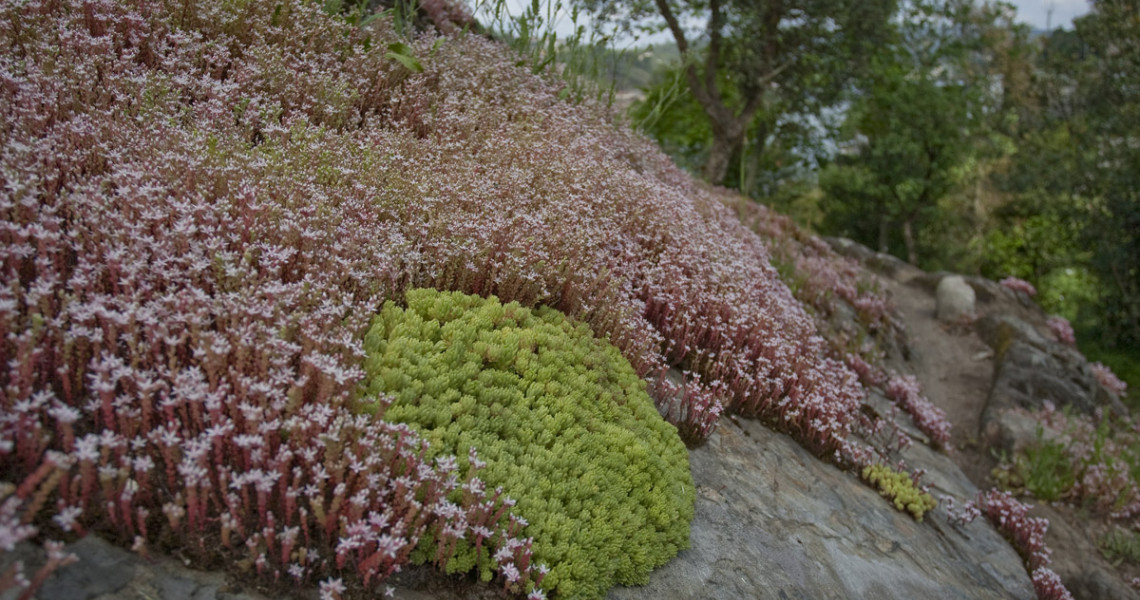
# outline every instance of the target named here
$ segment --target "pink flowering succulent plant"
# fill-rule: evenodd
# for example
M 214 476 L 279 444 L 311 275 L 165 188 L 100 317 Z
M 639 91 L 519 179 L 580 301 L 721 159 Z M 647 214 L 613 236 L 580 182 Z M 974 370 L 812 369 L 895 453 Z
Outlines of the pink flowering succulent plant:
M 949 448 L 951 424 L 947 419 L 944 411 L 936 406 L 923 395 L 921 385 L 913 375 L 896 375 L 891 377 L 887 384 L 886 389 L 887 396 L 894 401 L 913 418 L 917 427 L 928 436 L 935 447 L 944 448 Z
M 1127 392 L 1127 384 L 1123 381 L 1107 366 L 1099 362 L 1094 362 L 1089 365 L 1090 369 L 1102 387 L 1117 397 L 1123 397 Z
M 1091 417 L 1054 410 L 1052 404 L 1047 404 L 1045 409 L 1034 415 L 1043 431 L 1048 431 L 1053 444 L 1062 452 L 1067 469 L 1073 476 L 1071 488 L 1064 490 L 1064 499 L 1116 519 L 1133 519 L 1140 514 L 1140 484 L 1135 477 L 1137 460 L 1136 448 L 1140 447 L 1140 433 L 1133 421 Z
M 1054 337 L 1058 342 L 1071 347 L 1076 347 L 1076 337 L 1071 324 L 1066 318 L 1056 315 L 1052 315 L 1047 318 L 1047 326 Z
M 1001 534 L 1007 538 L 1022 558 L 1030 575 L 1039 600 L 1072 600 L 1072 595 L 1063 584 L 1059 576 L 1047 566 L 1051 563 L 1051 551 L 1045 543 L 1045 534 L 1049 525 L 1048 519 L 1028 516 L 1031 506 L 1021 503 L 1009 492 L 992 489 L 981 493 L 967 510 L 975 507 Z
M 1025 294 L 1029 297 L 1033 297 L 1037 295 L 1037 290 L 1030 282 L 1013 276 L 1008 276 L 999 282 L 1001 285 L 1016 292 L 1021 292 Z
M 859 423 L 863 388 L 842 354 L 831 351 L 810 316 L 772 267 L 769 243 L 743 224 L 718 191 L 695 184 L 641 136 L 613 126 L 603 107 L 560 102 L 559 85 L 517 67 L 509 50 L 477 36 L 399 38 L 384 19 L 360 29 L 304 0 L 158 4 L 87 0 L 30 0 L 0 4 L 0 67 L 4 141 L 0 167 L 0 470 L 13 486 L 0 500 L 14 518 L 0 521 L 0 540 L 26 539 L 30 522 L 55 538 L 104 529 L 142 550 L 181 544 L 192 554 L 246 557 L 268 581 L 324 581 L 324 595 L 378 584 L 399 567 L 425 535 L 442 545 L 470 539 L 495 556 L 503 586 L 541 596 L 541 576 L 529 563 L 525 530 L 510 514 L 510 500 L 477 484 L 477 473 L 423 459 L 423 443 L 408 429 L 356 414 L 363 334 L 376 309 L 411 286 L 450 289 L 559 308 L 614 342 L 644 378 L 675 365 L 688 373 L 673 422 L 696 441 L 710 433 L 721 410 L 762 418 L 821 456 L 843 463 L 865 463 L 868 451 L 848 438 Z M 815 239 L 801 267 L 810 279 L 805 293 L 850 301 L 870 325 L 884 322 L 886 298 L 861 290 L 848 265 Z M 404 43 L 422 71 L 390 57 L 389 44 Z M 464 20 L 448 3 L 428 6 L 440 23 Z

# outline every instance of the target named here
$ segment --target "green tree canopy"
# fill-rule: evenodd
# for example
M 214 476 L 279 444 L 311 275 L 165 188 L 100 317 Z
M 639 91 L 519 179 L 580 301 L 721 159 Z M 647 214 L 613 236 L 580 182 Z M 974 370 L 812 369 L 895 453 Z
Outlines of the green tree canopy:
M 773 113 L 787 106 L 804 113 L 834 103 L 852 75 L 858 72 L 872 50 L 883 42 L 889 20 L 895 9 L 895 0 L 783 0 L 775 3 L 750 0 L 601 0 L 581 0 L 596 15 L 624 23 L 627 27 L 650 31 L 669 30 L 680 53 L 682 72 L 690 94 L 701 108 L 713 135 L 702 172 L 711 183 L 723 183 L 733 153 L 739 150 L 759 114 L 767 112 L 766 124 L 773 121 Z M 689 23 L 705 23 L 702 29 L 694 30 Z

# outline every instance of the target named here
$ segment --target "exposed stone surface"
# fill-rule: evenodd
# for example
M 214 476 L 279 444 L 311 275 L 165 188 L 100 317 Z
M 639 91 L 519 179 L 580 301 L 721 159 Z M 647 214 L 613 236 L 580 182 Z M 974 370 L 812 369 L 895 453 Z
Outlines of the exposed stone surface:
M 936 288 L 936 315 L 939 320 L 945 322 L 954 322 L 966 317 L 974 316 L 975 310 L 976 297 L 974 291 L 960 275 L 949 275 L 941 279 Z
M 1119 414 L 1128 413 L 1120 401 L 1103 389 L 1090 369 L 1085 358 L 1075 348 L 1049 340 L 1029 323 L 1010 315 L 988 315 L 977 322 L 976 329 L 980 337 L 994 349 L 995 371 L 994 378 L 982 416 L 983 428 L 982 435 L 988 445 L 1011 451 L 1032 442 L 1035 435 L 1035 427 L 1023 422 L 1027 418 L 1012 409 L 1040 410 L 1047 401 L 1059 409 L 1066 407 L 1083 414 L 1092 415 L 1098 409 L 1111 410 Z
M 923 385 L 925 394 L 951 416 L 956 449 L 954 459 L 978 485 L 992 486 L 989 475 L 996 462 L 992 453 L 1000 449 L 1009 452 L 1037 442 L 1037 422 L 1030 413 L 1016 406 L 1039 408 L 1051 388 L 1054 406 L 1064 397 L 1093 412 L 1099 406 L 1122 412 L 1123 406 L 1101 389 L 1089 372 L 1085 359 L 1073 348 L 1054 342 L 1048 332 L 1045 313 L 1023 293 L 1017 293 L 991 280 L 968 276 L 964 279 L 976 293 L 978 319 L 972 331 L 949 335 L 932 325 L 931 313 L 936 286 L 948 273 L 926 273 L 903 270 L 887 273 L 864 260 L 867 266 L 889 276 L 888 284 L 910 333 L 914 359 L 894 368 L 913 368 Z M 1038 506 L 1030 513 L 1051 520 L 1046 542 L 1053 551 L 1052 566 L 1078 600 L 1134 600 L 1140 597 L 1101 555 L 1094 541 L 1105 525 L 1068 506 Z M 994 377 L 978 378 L 983 370 L 967 368 L 967 362 L 988 366 Z M 874 257 L 875 253 L 864 248 L 846 253 Z M 979 442 L 972 438 L 980 428 L 989 432 Z M 983 352 L 974 351 L 978 344 L 992 348 Z M 875 257 L 876 264 L 885 262 Z
M 1061 508 L 1056 508 L 1046 505 L 1038 505 L 1031 512 L 1032 516 L 1049 518 L 1050 526 L 1045 540 L 1049 546 L 1058 550 L 1054 552 L 1051 568 L 1060 575 L 1067 588 L 1079 600 L 1140 600 L 1140 594 L 1109 569 L 1103 560 L 1090 560 L 1091 556 L 1099 559 L 1100 552 L 1090 539 L 1089 531 L 1073 525 L 1071 516 L 1064 513 Z
M 822 462 L 787 437 L 771 431 L 753 420 L 723 422 L 706 445 L 690 453 L 698 494 L 690 548 L 652 574 L 649 586 L 613 589 L 608 598 L 625 600 L 667 598 L 1034 598 L 1032 587 L 1018 556 L 992 528 L 978 520 L 963 528 L 949 526 L 940 514 L 929 515 L 925 523 L 917 523 L 908 515 L 896 510 L 856 477 Z M 951 460 L 916 443 L 908 452 L 907 463 L 928 468 L 926 479 L 939 492 L 971 498 L 974 488 Z
M 1077 600 L 1140 600 L 1140 593 L 1116 575 L 1104 560 L 1090 560 L 1090 556 L 1100 559 L 1100 552 L 1090 539 L 1090 532 L 1083 527 L 1074 527 L 1073 509 L 1063 505 L 1056 508 L 1047 504 L 1035 505 L 1031 515 L 1049 519 L 1049 533 L 1044 537 L 1050 547 L 1060 550 L 1053 553 L 1053 561 L 1050 566 L 1061 578 Z
M 944 411 L 951 424 L 951 445 L 958 449 L 977 446 L 982 413 L 993 376 L 993 351 L 969 329 L 948 326 L 935 318 L 935 292 L 937 281 L 933 279 L 927 286 L 925 274 L 916 275 L 912 273 L 902 278 L 890 279 L 885 282 L 909 335 L 911 350 L 908 354 L 888 355 L 887 366 L 901 373 L 913 373 L 919 380 L 928 399 Z M 954 454 L 955 463 L 975 482 L 982 483 L 993 467 L 990 457 L 986 454 L 959 451 Z
M 866 267 L 880 274 L 890 277 L 908 277 L 923 273 L 917 267 L 889 254 L 876 252 L 852 240 L 845 238 L 826 237 L 821 238 L 832 247 L 837 253 L 860 261 Z
M 724 419 L 707 444 L 690 452 L 698 494 L 690 548 L 651 575 L 649 586 L 613 589 L 608 597 L 615 600 L 706 598 L 1034 598 L 1033 588 L 1017 554 L 982 518 L 966 526 L 949 525 L 940 507 L 919 523 L 895 508 L 853 475 L 820 461 L 786 436 L 775 433 L 756 421 Z M 965 285 L 975 293 L 978 312 L 987 314 L 972 331 L 949 333 L 935 321 L 935 288 L 946 274 L 926 274 L 905 263 L 844 240 L 829 240 L 833 247 L 892 277 L 889 283 L 907 323 L 916 352 L 891 350 L 896 369 L 918 374 L 930 399 L 954 416 L 957 446 L 970 445 L 978 424 L 998 430 L 995 444 L 1024 443 L 1037 434 L 1035 424 L 1013 407 L 1039 407 L 1044 399 L 1085 412 L 1114 405 L 1115 399 L 1101 390 L 1079 353 L 1044 336 L 1044 315 L 998 284 L 978 278 L 964 278 Z M 82 560 L 55 573 L 37 596 L 45 600 L 171 599 L 176 600 L 260 600 L 265 597 L 241 588 L 232 576 L 194 571 L 169 557 L 148 560 L 90 536 L 70 547 Z M 1055 550 L 1053 566 L 1078 598 L 1138 598 L 1100 557 L 1088 535 L 1050 507 L 1037 507 L 1052 519 L 1049 541 Z M 963 456 L 953 458 L 927 448 L 923 434 L 904 416 L 899 424 L 916 442 L 899 456 L 912 468 L 922 468 L 934 494 L 965 500 L 975 496 L 976 487 L 959 467 Z M 393 578 L 395 597 L 407 600 L 505 599 L 501 587 L 441 575 L 428 568 L 411 568 Z M 891 411 L 892 403 L 871 389 L 867 409 L 882 414 Z M 828 325 L 842 332 L 852 311 L 837 310 Z M 316 598 L 311 587 L 272 597 Z M 39 550 L 26 545 L 19 550 L 32 565 Z
M 236 582 L 219 572 L 206 572 L 193 570 L 168 557 L 158 557 L 150 560 L 113 545 L 93 534 L 67 546 L 67 551 L 77 555 L 79 561 L 59 569 L 48 578 L 35 596 L 41 600 L 268 600 L 266 596 L 244 591 Z M 25 543 L 15 550 L 13 560 L 24 560 L 27 565 L 42 564 L 41 549 Z M 310 590 L 293 597 L 311 600 L 317 596 Z M 13 600 L 16 594 L 5 594 L 0 596 L 0 600 Z

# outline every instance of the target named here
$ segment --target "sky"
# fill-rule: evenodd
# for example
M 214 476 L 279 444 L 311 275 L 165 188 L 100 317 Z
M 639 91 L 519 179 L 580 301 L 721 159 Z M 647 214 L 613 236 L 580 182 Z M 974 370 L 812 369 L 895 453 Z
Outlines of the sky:
M 1071 28 L 1073 18 L 1087 13 L 1089 9 L 1088 0 L 1006 0 L 1017 7 L 1019 20 L 1026 22 L 1036 29 L 1045 29 L 1047 25 L 1049 8 L 1053 7 L 1052 22 L 1053 29 L 1060 26 Z
M 1053 29 L 1059 27 L 1072 28 L 1072 19 L 1089 11 L 1089 0 L 1004 0 L 1017 7 L 1018 20 L 1025 22 L 1035 29 L 1042 30 L 1051 25 Z M 567 11 L 563 10 L 558 22 L 557 30 L 560 38 L 568 37 L 574 30 Z M 663 32 L 647 39 L 643 39 L 631 45 L 641 46 L 650 43 L 672 43 L 672 36 L 667 32 Z M 521 14 L 526 6 L 530 6 L 530 0 L 506 0 L 511 14 Z M 489 5 L 494 4 L 494 0 L 476 0 L 478 4 Z M 540 5 L 547 6 L 548 2 L 540 0 Z M 568 5 L 567 0 L 561 3 Z M 1049 13 L 1052 7 L 1051 20 Z

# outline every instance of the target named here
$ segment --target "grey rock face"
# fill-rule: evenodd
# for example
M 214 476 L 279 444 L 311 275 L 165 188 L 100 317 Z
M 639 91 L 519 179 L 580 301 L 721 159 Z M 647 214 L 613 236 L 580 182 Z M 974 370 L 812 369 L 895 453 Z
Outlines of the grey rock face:
M 194 571 L 183 566 L 173 559 L 163 557 L 150 560 L 113 545 L 93 534 L 67 546 L 66 550 L 78 557 L 79 561 L 59 569 L 50 575 L 35 597 L 42 600 L 267 600 L 264 596 L 246 593 L 236 588 L 224 573 Z M 33 566 L 42 563 L 41 551 L 29 544 L 20 544 L 14 558 L 22 560 L 34 570 Z
M 909 278 L 921 273 L 918 268 L 889 254 L 876 252 L 867 247 L 847 238 L 823 237 L 822 239 L 832 247 L 839 254 L 856 259 L 872 270 L 884 276 L 895 278 Z
M 690 548 L 653 573 L 647 587 L 612 589 L 607 598 L 618 600 L 711 598 L 726 599 L 783 598 L 825 599 L 869 598 L 902 599 L 1035 598 L 1032 585 L 1015 551 L 982 519 L 963 527 L 948 525 L 941 514 L 928 514 L 924 524 L 897 510 L 852 475 L 820 461 L 790 439 L 750 420 L 736 423 L 723 422 L 706 445 L 693 451 L 690 458 L 698 493 Z M 938 492 L 971 498 L 975 489 L 948 458 L 917 444 L 908 451 L 907 463 L 929 469 L 925 480 Z
M 942 278 L 936 289 L 936 313 L 939 320 L 945 322 L 952 322 L 975 313 L 976 298 L 974 289 L 959 275 L 951 275 Z
M 976 328 L 979 335 L 995 352 L 995 376 L 982 417 L 983 427 L 982 435 L 989 445 L 1013 450 L 1033 441 L 1035 428 L 1023 423 L 1025 419 L 1011 410 L 1018 408 L 1040 410 L 1048 401 L 1058 408 L 1069 407 L 1080 413 L 1091 415 L 1098 409 L 1110 410 L 1119 414 L 1127 414 L 1127 409 L 1114 397 L 1102 388 L 1089 368 L 1087 361 L 1076 349 L 1054 342 L 1042 335 L 1031 325 L 1020 319 L 1007 315 L 990 315 L 978 321 Z
M 1077 600 L 1137 600 L 1140 596 L 1138 592 L 1109 570 L 1106 562 L 1087 560 L 1091 556 L 1098 556 L 1100 552 L 1085 530 L 1072 524 L 1055 508 L 1043 504 L 1035 507 L 1031 514 L 1049 519 L 1050 523 L 1047 540 L 1051 547 L 1064 550 L 1054 554 L 1051 568 L 1060 576 L 1069 590 Z

